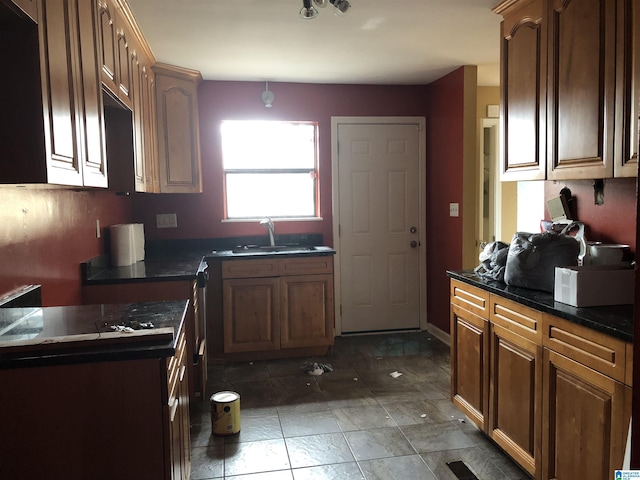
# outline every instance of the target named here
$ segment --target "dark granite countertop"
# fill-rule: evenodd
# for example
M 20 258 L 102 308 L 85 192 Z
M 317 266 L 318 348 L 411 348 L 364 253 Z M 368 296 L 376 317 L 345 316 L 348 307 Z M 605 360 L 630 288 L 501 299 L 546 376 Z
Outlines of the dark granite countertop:
M 184 322 L 188 301 L 168 301 L 126 304 L 6 308 L 0 309 L 0 368 L 6 368 L 146 358 L 161 358 L 175 355 L 176 335 Z
M 198 275 L 206 266 L 205 258 L 245 258 L 249 256 L 282 255 L 296 256 L 313 254 L 318 255 L 326 255 L 335 254 L 335 250 L 322 246 L 322 234 L 290 234 L 277 236 L 278 245 L 299 245 L 301 249 L 276 252 L 249 250 L 238 253 L 233 251 L 237 247 L 248 245 L 268 245 L 269 237 L 255 236 L 209 239 L 157 241 L 150 242 L 145 245 L 145 260 L 129 266 L 111 267 L 109 255 L 101 255 L 81 263 L 82 285 L 101 285 L 121 283 L 154 282 L 197 279 Z M 304 250 L 304 246 L 314 246 L 315 250 Z
M 624 305 L 580 308 L 554 301 L 553 293 L 508 286 L 501 282 L 483 279 L 470 270 L 446 272 L 449 277 L 472 285 L 487 291 L 498 294 L 504 297 L 540 311 L 545 312 L 628 342 L 633 342 L 633 305 Z

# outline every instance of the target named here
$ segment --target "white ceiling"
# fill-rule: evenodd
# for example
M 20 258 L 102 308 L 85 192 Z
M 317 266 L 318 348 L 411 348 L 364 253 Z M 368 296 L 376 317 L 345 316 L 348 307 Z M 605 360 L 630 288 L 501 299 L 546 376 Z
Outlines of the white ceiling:
M 351 0 L 351 8 L 346 15 L 336 16 L 332 5 L 319 10 L 319 17 L 306 21 L 298 17 L 303 0 L 127 0 L 157 61 L 199 70 L 205 80 L 262 81 L 281 82 L 408 85 L 429 83 L 464 65 L 478 65 L 478 85 L 495 86 L 499 84 L 499 28 L 501 17 L 490 10 L 498 0 Z

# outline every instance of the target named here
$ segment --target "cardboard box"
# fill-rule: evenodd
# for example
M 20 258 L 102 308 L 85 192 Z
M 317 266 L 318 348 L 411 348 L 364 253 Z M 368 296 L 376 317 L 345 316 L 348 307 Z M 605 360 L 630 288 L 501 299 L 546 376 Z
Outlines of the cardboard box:
M 590 265 L 583 266 L 556 267 L 555 276 L 554 300 L 577 307 L 585 307 L 630 304 L 634 304 L 634 287 L 635 271 L 630 268 L 622 268 L 610 265 Z

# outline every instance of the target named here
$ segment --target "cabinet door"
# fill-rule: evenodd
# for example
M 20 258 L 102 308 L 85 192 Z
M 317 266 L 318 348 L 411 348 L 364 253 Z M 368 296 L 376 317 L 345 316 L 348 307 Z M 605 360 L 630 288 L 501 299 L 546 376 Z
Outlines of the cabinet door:
M 287 348 L 332 345 L 334 336 L 333 285 L 333 275 L 305 275 L 281 277 L 281 348 Z
M 490 369 L 489 424 L 488 433 L 496 443 L 500 446 L 526 470 L 535 477 L 541 466 L 541 426 L 542 404 L 542 349 L 540 345 L 515 334 L 508 329 L 491 323 L 491 362 Z
M 502 157 L 501 180 L 537 180 L 546 178 L 546 44 L 546 25 L 544 17 L 544 6 L 542 0 L 535 0 L 530 2 L 509 3 L 509 8 L 503 11 L 497 8 L 496 13 L 502 13 L 504 18 L 501 27 L 501 87 Z
M 634 0 L 618 0 L 617 48 L 620 53 L 617 58 L 616 79 L 616 128 L 614 177 L 636 177 L 638 173 L 638 154 L 640 146 L 640 5 Z
M 47 171 L 49 183 L 81 186 L 83 182 L 82 175 L 82 166 L 79 149 L 81 138 L 79 120 L 81 98 L 77 97 L 81 86 L 73 51 L 78 51 L 76 6 L 73 1 L 44 0 L 42 4 L 41 33 L 41 61 Z
M 142 69 L 142 79 L 141 83 L 142 93 L 143 128 L 144 144 L 145 151 L 144 155 L 145 191 L 151 193 L 159 193 L 158 165 L 156 127 L 155 81 L 153 72 L 151 68 L 151 63 L 147 62 Z
M 133 74 L 131 68 L 131 60 L 132 48 L 129 37 L 129 31 L 121 17 L 116 13 L 116 87 L 118 90 L 118 96 L 126 106 L 133 110 L 132 86 L 133 82 Z
M 223 281 L 223 309 L 224 353 L 276 350 L 280 348 L 279 289 L 279 278 L 254 278 L 252 279 L 228 279 Z
M 486 431 L 486 423 L 488 408 L 489 377 L 488 373 L 489 361 L 489 322 L 485 319 L 478 316 L 452 303 L 451 308 L 451 353 L 450 357 L 451 367 L 451 394 L 453 403 L 465 413 L 481 430 Z
M 108 184 L 105 144 L 105 130 L 102 97 L 101 80 L 98 62 L 98 52 L 99 38 L 97 22 L 98 16 L 97 6 L 94 1 L 78 0 L 78 11 L 79 37 L 81 68 L 81 90 L 83 102 L 82 121 L 82 143 L 80 148 L 82 155 L 83 184 L 87 186 L 107 188 Z
M 131 53 L 129 64 L 132 79 L 131 90 L 129 93 L 133 103 L 133 131 L 134 147 L 133 151 L 134 155 L 133 170 L 135 191 L 140 192 L 146 191 L 146 187 L 144 135 L 144 123 L 142 86 L 143 78 L 143 71 L 139 56 L 135 46 L 131 45 L 130 51 Z
M 98 22 L 100 35 L 100 53 L 99 57 L 101 65 L 101 76 L 103 84 L 117 97 L 118 95 L 118 89 L 116 77 L 116 62 L 117 56 L 116 51 L 117 41 L 115 19 L 113 7 L 108 1 L 98 0 L 99 14 L 99 18 Z
M 616 381 L 552 351 L 544 349 L 543 434 L 543 479 L 556 479 L 560 480 L 581 478 L 593 480 L 609 480 L 614 470 L 622 467 L 627 430 L 630 416 L 631 389 Z
M 163 193 L 202 193 L 197 95 L 197 87 L 201 77 L 197 72 L 156 64 L 153 68 L 155 73 L 158 152 L 160 190 Z
M 613 158 L 616 36 L 615 32 L 616 12 L 616 2 L 609 0 L 550 0 L 549 18 L 548 93 L 548 131 L 547 180 L 608 178 L 613 176 Z

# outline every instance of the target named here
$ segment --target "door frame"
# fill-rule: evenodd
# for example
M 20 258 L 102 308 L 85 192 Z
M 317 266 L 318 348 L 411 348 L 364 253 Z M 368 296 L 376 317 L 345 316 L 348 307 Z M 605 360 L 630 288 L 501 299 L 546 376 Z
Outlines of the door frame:
M 360 117 L 332 116 L 331 121 L 332 190 L 332 211 L 333 243 L 335 251 L 334 264 L 335 336 L 342 336 L 341 293 L 341 261 L 339 245 L 340 241 L 340 210 L 338 148 L 338 129 L 341 124 L 370 125 L 399 124 L 404 125 L 417 125 L 420 131 L 419 140 L 419 192 L 418 207 L 419 211 L 418 228 L 420 246 L 419 251 L 420 272 L 419 277 L 419 308 L 420 330 L 427 330 L 428 326 L 427 317 L 427 304 L 426 277 L 427 273 L 426 256 L 426 123 L 426 117 L 411 116 L 403 117 L 374 117 L 364 116 Z
M 494 128 L 491 143 L 495 148 L 492 154 L 492 158 L 493 162 L 491 174 L 491 179 L 494 197 L 491 207 L 491 215 L 493 215 L 493 234 L 496 241 L 502 239 L 502 186 L 500 180 L 500 125 L 499 118 L 480 118 L 479 134 L 479 142 L 478 159 L 479 165 L 477 178 L 478 184 L 478 203 L 481 207 L 478 212 L 477 242 L 476 246 L 480 249 L 476 252 L 479 254 L 481 250 L 479 247 L 482 240 L 484 223 L 483 212 L 483 194 L 484 132 L 484 128 Z

